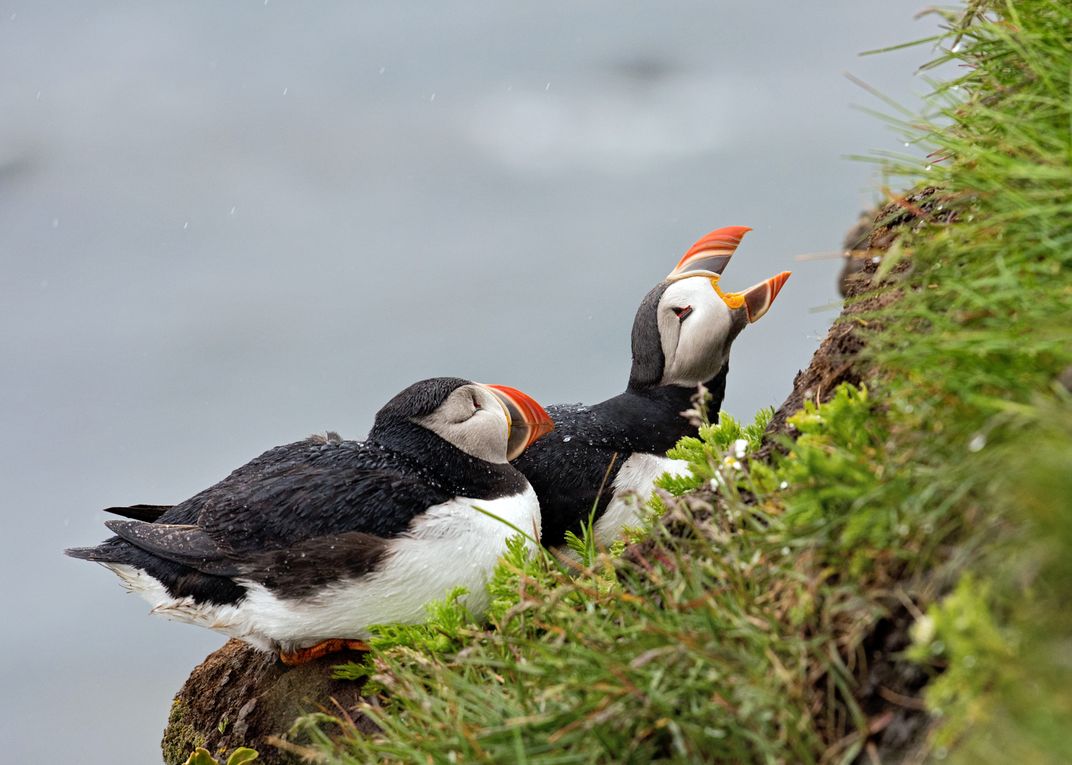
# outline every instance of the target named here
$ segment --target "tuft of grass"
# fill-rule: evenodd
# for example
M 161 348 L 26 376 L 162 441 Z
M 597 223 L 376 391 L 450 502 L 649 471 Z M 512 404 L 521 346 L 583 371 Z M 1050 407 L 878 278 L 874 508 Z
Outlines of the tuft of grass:
M 758 451 L 762 444 L 764 433 L 774 413 L 772 408 L 766 408 L 759 411 L 751 424 L 743 425 L 727 412 L 720 412 L 717 424 L 700 424 L 697 437 L 684 437 L 667 454 L 670 458 L 688 461 L 692 467 L 692 473 L 684 476 L 663 475 L 655 484 L 676 497 L 715 481 L 718 486 L 722 469 L 728 467 L 739 471 L 746 455 Z
M 956 63 L 963 75 L 939 86 L 933 100 L 937 116 L 919 128 L 918 139 L 932 150 L 927 169 L 891 162 L 890 170 L 938 185 L 957 222 L 951 226 L 928 222 L 902 239 L 911 266 L 897 286 L 906 296 L 883 313 L 884 328 L 871 339 L 867 359 L 900 415 L 890 436 L 939 513 L 933 517 L 927 566 L 950 560 L 946 575 L 959 580 L 945 599 L 931 604 L 913 655 L 939 674 L 924 696 L 937 722 L 931 741 L 938 753 L 962 762 L 1066 762 L 1072 758 L 1067 732 L 1072 726 L 1072 665 L 1067 658 L 1072 629 L 1066 606 L 1072 571 L 1064 561 L 1072 538 L 1072 409 L 1068 392 L 1056 381 L 1072 362 L 1072 10 L 1070 4 L 1048 0 L 970 3 L 962 14 L 947 13 L 949 44 L 936 63 Z
M 659 519 L 646 537 L 615 556 L 577 539 L 581 569 L 568 569 L 543 552 L 529 559 L 519 541 L 494 574 L 489 625 L 474 625 L 447 604 L 430 626 L 383 632 L 362 672 L 380 694 L 364 711 L 382 732 L 333 740 L 321 729 L 319 744 L 329 762 L 680 762 L 849 763 L 860 757 L 950 758 L 959 762 L 1072 761 L 1072 612 L 1066 607 L 1072 566 L 1072 396 L 1056 381 L 1072 362 L 1072 5 L 1055 0 L 971 1 L 961 12 L 948 12 L 936 64 L 957 63 L 957 78 L 937 85 L 924 117 L 905 125 L 907 139 L 932 151 L 926 165 L 888 159 L 889 172 L 934 189 L 922 208 L 902 197 L 884 218 L 910 218 L 875 284 L 896 297 L 867 318 L 867 347 L 855 364 L 863 386 L 841 386 L 825 404 L 810 403 L 790 418 L 790 434 L 770 460 L 753 459 L 769 411 L 746 427 L 726 417 L 679 444 L 671 455 L 689 461 L 693 476 L 660 481 Z M 896 716 L 925 721 L 909 745 L 885 740 L 884 732 Z M 913 646 L 903 656 L 878 638 L 905 632 L 912 621 Z

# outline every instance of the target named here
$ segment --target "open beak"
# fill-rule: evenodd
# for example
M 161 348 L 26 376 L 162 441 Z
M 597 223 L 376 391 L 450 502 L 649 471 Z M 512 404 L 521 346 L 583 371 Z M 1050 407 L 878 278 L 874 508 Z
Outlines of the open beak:
M 672 281 L 693 276 L 704 276 L 715 277 L 720 276 L 746 233 L 753 229 L 737 225 L 714 230 L 702 237 L 686 252 L 672 272 L 667 277 L 667 281 Z
M 741 292 L 733 293 L 721 293 L 716 282 L 715 288 L 731 308 L 744 307 L 749 323 L 753 323 L 759 319 L 768 311 L 774 300 L 790 276 L 792 272 L 783 272 Z
M 507 459 L 513 461 L 532 444 L 541 437 L 551 432 L 554 426 L 552 421 L 541 405 L 528 395 L 514 388 L 507 386 L 489 384 L 485 386 L 497 397 L 507 413 L 510 424 L 507 449 Z

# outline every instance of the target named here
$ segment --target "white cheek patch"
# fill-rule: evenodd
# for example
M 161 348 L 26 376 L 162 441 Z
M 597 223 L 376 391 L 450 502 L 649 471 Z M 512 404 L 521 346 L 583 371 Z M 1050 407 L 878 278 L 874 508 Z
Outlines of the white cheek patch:
M 470 456 L 492 463 L 506 463 L 509 427 L 506 413 L 493 396 L 481 397 L 481 409 L 469 416 L 472 410 L 472 400 L 466 392 L 453 394 L 432 414 L 413 421 L 436 434 Z
M 732 311 L 713 289 L 708 279 L 698 277 L 678 281 L 666 290 L 659 306 L 658 321 L 665 361 L 663 377 L 659 383 L 693 386 L 712 378 L 726 362 L 728 354 L 728 341 L 733 325 Z M 679 321 L 672 308 L 690 306 L 693 310 L 684 321 Z
M 658 325 L 664 360 L 664 382 L 676 358 L 679 341 L 681 323 L 672 311 L 664 310 L 661 304 L 658 313 Z

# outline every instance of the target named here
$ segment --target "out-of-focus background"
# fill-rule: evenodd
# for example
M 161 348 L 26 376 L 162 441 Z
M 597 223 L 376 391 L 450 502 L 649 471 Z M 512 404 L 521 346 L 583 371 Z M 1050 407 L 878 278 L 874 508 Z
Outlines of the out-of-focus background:
M 0 3 L 0 428 L 3 627 L 0 631 L 0 747 L 9 762 L 153 763 L 173 692 L 222 636 L 155 618 L 104 569 L 62 557 L 61 548 L 102 540 L 105 505 L 180 501 L 271 446 L 329 428 L 360 438 L 380 404 L 417 378 L 447 374 L 518 386 L 545 402 L 599 401 L 623 389 L 629 367 L 629 330 L 638 302 L 698 236 L 719 225 L 753 226 L 723 281 L 740 289 L 786 268 L 795 272 L 771 312 L 736 343 L 725 409 L 741 417 L 782 400 L 836 313 L 835 260 L 795 261 L 798 254 L 836 251 L 858 212 L 876 199 L 879 180 L 870 166 L 845 160 L 847 154 L 903 149 L 896 134 L 853 106 L 882 107 L 843 73 L 847 71 L 909 105 L 927 86 L 912 74 L 919 50 L 859 58 L 858 52 L 928 36 L 935 22 L 912 20 L 917 3 L 861 0 L 808 4 L 481 2 L 442 4 L 241 2 L 141 3 L 25 1 Z

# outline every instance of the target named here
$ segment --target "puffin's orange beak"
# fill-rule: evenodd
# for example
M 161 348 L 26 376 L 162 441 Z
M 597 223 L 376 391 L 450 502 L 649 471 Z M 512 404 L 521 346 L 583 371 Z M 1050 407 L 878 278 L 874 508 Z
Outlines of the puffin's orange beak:
M 552 431 L 554 426 L 553 422 L 541 405 L 531 397 L 519 390 L 508 386 L 496 385 L 486 385 L 500 401 L 507 412 L 510 422 L 510 428 L 507 449 L 507 460 L 514 460 L 538 439 Z
M 768 311 L 774 300 L 790 276 L 792 272 L 783 272 L 740 292 L 734 293 L 722 293 L 717 284 L 717 280 L 712 280 L 713 286 L 731 308 L 739 308 L 743 303 L 749 323 L 754 323 Z
M 744 236 L 752 228 L 741 226 L 731 226 L 714 230 L 699 239 L 685 254 L 674 269 L 667 277 L 667 281 L 672 281 L 693 276 L 703 276 L 716 277 L 721 275 Z

